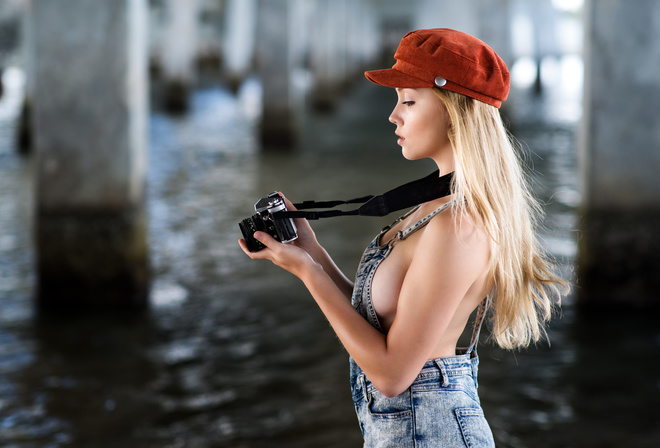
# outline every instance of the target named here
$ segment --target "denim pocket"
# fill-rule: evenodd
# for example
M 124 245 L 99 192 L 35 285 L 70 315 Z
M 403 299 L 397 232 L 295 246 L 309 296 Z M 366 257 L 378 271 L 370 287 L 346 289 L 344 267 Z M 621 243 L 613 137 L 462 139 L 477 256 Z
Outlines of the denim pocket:
M 457 408 L 455 413 L 466 447 L 471 448 L 479 447 L 480 448 L 486 448 L 495 447 L 492 432 L 486 420 L 482 408 Z
M 366 399 L 357 405 L 359 418 L 364 438 L 364 448 L 382 448 L 386 447 L 407 448 L 412 448 L 414 444 L 413 421 L 413 413 L 411 407 L 409 391 L 399 396 L 390 398 L 383 395 L 371 385 L 367 390 Z
M 412 408 L 410 396 L 410 392 L 406 391 L 401 395 L 394 397 L 386 397 L 374 387 L 370 386 L 367 393 L 368 403 L 368 409 L 371 416 L 375 418 L 394 420 L 407 418 L 412 416 Z

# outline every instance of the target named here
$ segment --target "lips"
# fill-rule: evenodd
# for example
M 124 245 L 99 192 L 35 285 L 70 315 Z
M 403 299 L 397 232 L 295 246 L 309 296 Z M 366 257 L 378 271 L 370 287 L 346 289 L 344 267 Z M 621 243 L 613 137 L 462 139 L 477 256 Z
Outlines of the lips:
M 397 133 L 394 134 L 398 137 L 399 137 L 397 141 L 397 144 L 401 145 L 405 140 L 406 139 Z

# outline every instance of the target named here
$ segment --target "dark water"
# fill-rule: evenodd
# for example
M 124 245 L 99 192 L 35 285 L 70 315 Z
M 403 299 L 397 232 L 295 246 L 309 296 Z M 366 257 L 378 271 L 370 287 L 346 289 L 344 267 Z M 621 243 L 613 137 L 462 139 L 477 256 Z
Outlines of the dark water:
M 253 202 L 276 188 L 294 200 L 345 198 L 379 192 L 430 171 L 431 164 L 402 160 L 387 117 L 394 100 L 393 92 L 362 84 L 352 90 L 334 115 L 305 114 L 298 150 L 283 153 L 260 151 L 254 135 L 254 90 L 249 82 L 237 98 L 219 86 L 201 89 L 194 94 L 192 113 L 180 119 L 152 112 L 148 201 L 151 253 L 154 276 L 151 311 L 145 316 L 72 319 L 36 319 L 33 314 L 33 251 L 30 235 L 32 201 L 31 160 L 18 157 L 12 148 L 20 85 L 0 100 L 0 446 L 15 447 L 359 447 L 361 440 L 348 390 L 347 357 L 323 317 L 298 280 L 265 263 L 253 263 L 239 250 L 237 222 L 250 214 Z M 660 447 L 660 411 L 660 330 L 655 316 L 585 316 L 576 312 L 570 296 L 550 329 L 552 344 L 514 353 L 503 352 L 486 343 L 481 347 L 480 388 L 483 405 L 500 447 Z M 516 134 L 529 150 L 537 194 L 548 206 L 543 239 L 571 279 L 576 246 L 577 192 L 576 135 L 580 113 L 579 92 L 556 85 L 539 98 L 522 89 L 513 93 L 507 115 Z M 346 272 L 353 272 L 363 248 L 386 220 L 366 218 L 339 218 L 315 223 L 316 234 Z

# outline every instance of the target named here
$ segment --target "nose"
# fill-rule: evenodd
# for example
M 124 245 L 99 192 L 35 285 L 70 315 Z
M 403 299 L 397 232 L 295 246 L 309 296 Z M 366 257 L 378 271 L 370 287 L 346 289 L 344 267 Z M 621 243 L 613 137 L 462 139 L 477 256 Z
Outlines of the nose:
M 396 113 L 397 110 L 396 107 L 395 107 L 390 115 L 388 119 L 391 123 L 398 126 L 399 125 L 399 121 L 398 117 Z

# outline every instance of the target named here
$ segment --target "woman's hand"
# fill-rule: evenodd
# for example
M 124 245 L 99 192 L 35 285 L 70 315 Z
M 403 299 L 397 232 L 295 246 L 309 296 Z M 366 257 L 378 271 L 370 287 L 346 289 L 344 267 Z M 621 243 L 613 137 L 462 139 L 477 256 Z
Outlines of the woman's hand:
M 302 218 L 294 219 L 297 230 L 298 238 L 292 242 L 296 246 L 300 247 L 310 254 L 314 259 L 314 254 L 317 253 L 320 247 L 315 234 L 307 219 Z M 288 211 L 297 211 L 297 209 L 280 191 L 280 194 L 284 200 Z
M 298 238 L 292 242 L 284 244 L 277 241 L 272 237 L 264 232 L 256 232 L 254 237 L 267 247 L 257 252 L 249 252 L 244 240 L 240 238 L 239 243 L 244 252 L 252 259 L 267 259 L 305 281 L 304 275 L 318 269 L 323 270 L 349 301 L 352 294 L 353 284 L 340 270 L 323 247 L 318 242 L 315 234 L 307 220 L 302 219 L 294 219 L 297 228 Z M 284 199 L 288 210 L 295 211 L 296 207 L 280 193 Z
M 275 264 L 300 278 L 308 268 L 313 267 L 316 263 L 310 255 L 302 248 L 293 242 L 287 243 L 281 243 L 265 232 L 259 231 L 254 233 L 254 238 L 267 247 L 259 251 L 255 252 L 249 252 L 244 238 L 239 240 L 239 244 L 243 251 L 253 260 L 269 260 Z
M 239 239 L 239 244 L 243 251 L 253 260 L 264 259 L 269 260 L 275 264 L 300 278 L 306 268 L 310 267 L 316 264 L 315 256 L 321 249 L 316 239 L 314 232 L 306 219 L 295 219 L 298 237 L 297 239 L 289 243 L 284 244 L 276 240 L 270 235 L 265 232 L 258 231 L 254 233 L 254 238 L 267 247 L 257 252 L 250 252 L 244 239 Z M 284 200 L 288 210 L 293 211 L 297 210 L 293 204 L 280 193 Z

